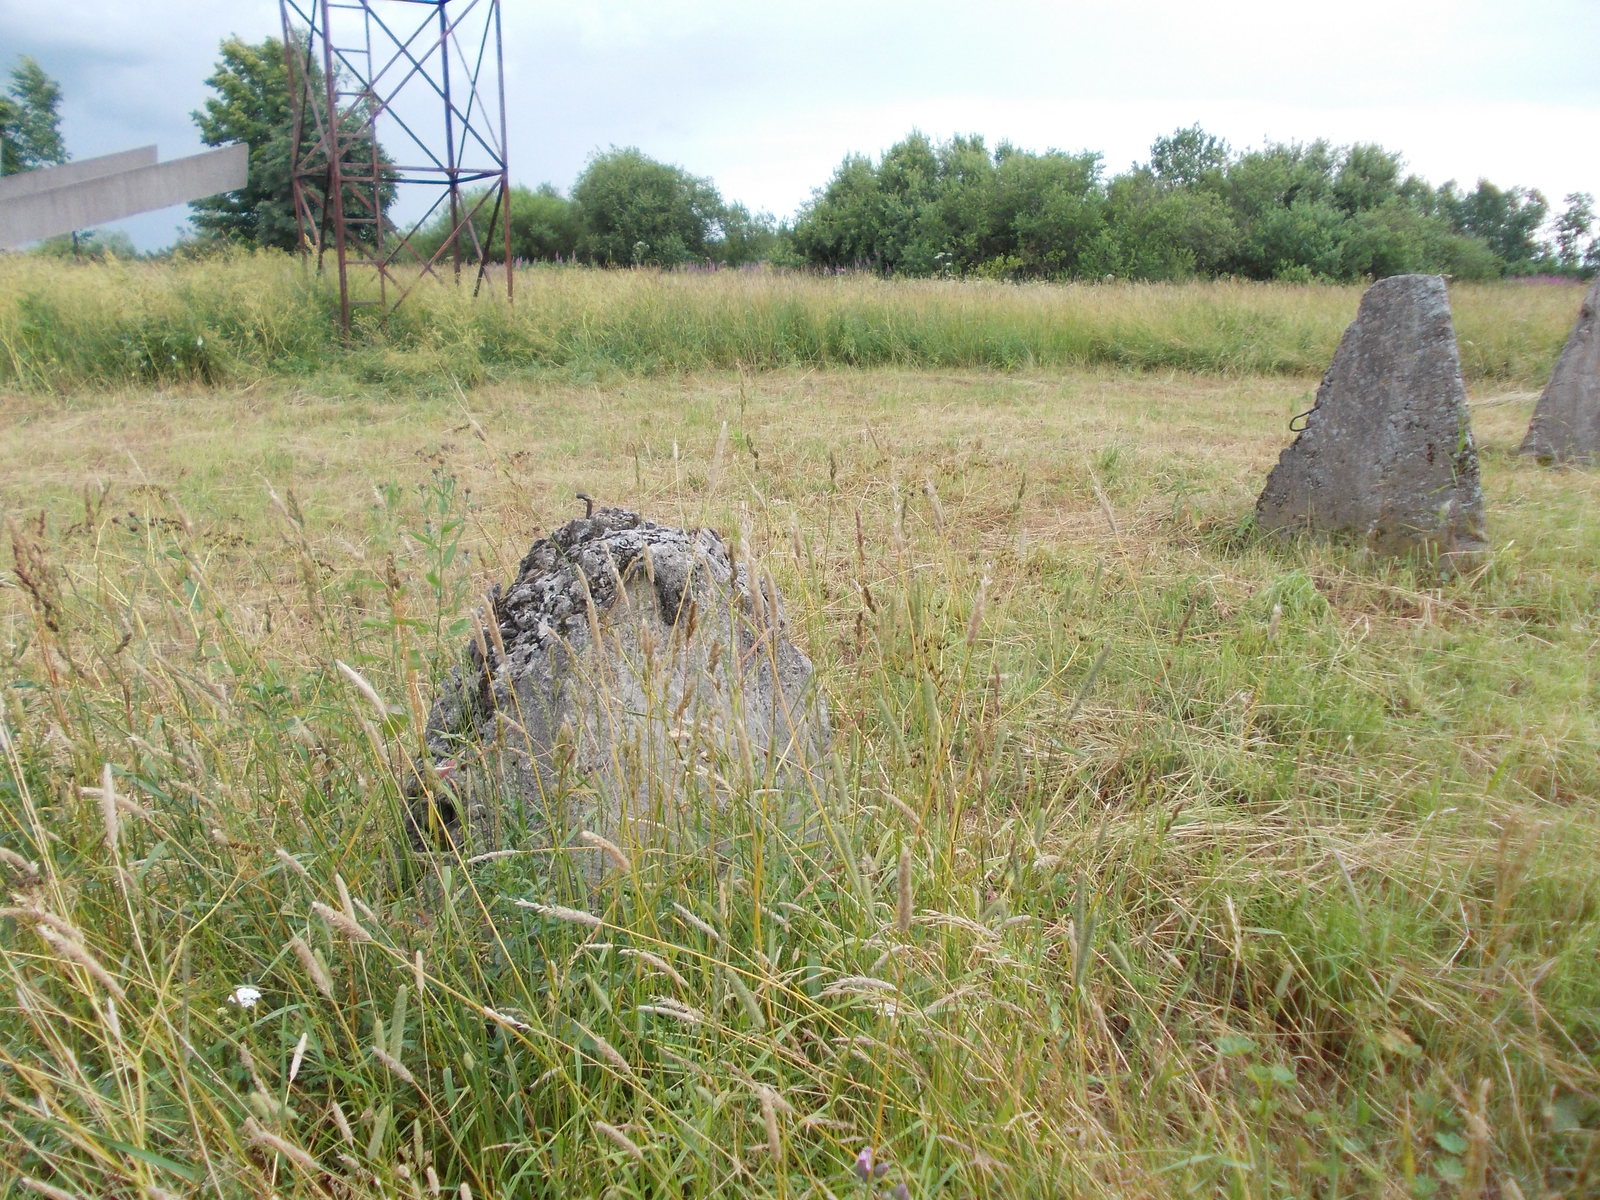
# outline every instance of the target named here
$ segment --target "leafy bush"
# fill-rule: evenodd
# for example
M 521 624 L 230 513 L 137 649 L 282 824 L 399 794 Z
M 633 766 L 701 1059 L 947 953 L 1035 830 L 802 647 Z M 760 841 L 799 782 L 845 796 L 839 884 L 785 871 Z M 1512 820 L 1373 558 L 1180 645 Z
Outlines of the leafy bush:
M 1105 181 L 1097 154 L 1032 153 L 1004 143 L 991 154 L 979 137 L 959 137 L 940 145 L 914 132 L 876 161 L 849 155 L 798 218 L 791 237 L 795 254 L 814 267 L 921 276 L 954 273 L 1057 280 L 1097 278 L 1104 274 L 1155 280 L 1232 276 L 1261 280 L 1355 280 L 1409 272 L 1444 272 L 1472 280 L 1559 267 L 1578 274 L 1593 215 L 1580 196 L 1569 197 L 1559 258 L 1536 240 L 1549 206 L 1537 191 L 1481 183 L 1469 193 L 1402 175 L 1400 156 L 1375 145 L 1278 144 L 1237 154 L 1196 126 L 1156 140 L 1149 163 Z

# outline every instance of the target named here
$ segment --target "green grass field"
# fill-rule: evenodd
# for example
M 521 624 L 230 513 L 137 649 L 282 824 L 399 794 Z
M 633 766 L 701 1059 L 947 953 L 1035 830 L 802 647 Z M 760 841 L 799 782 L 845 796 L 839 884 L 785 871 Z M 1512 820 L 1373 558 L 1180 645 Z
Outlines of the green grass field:
M 1237 375 L 1320 375 L 1360 298 L 1360 287 L 1237 283 L 1028 286 L 729 272 L 672 274 L 543 267 L 517 273 L 518 304 L 462 304 L 451 288 L 418 291 L 379 331 L 374 309 L 357 309 L 358 343 L 347 351 L 338 344 L 336 292 L 283 255 L 261 255 L 229 261 L 64 268 L 60 261 L 16 256 L 0 260 L 0 384 L 30 390 L 296 379 L 336 393 L 402 390 L 432 392 L 542 371 L 581 381 L 609 376 L 724 369 L 883 367 L 1016 371 L 1101 366 Z M 1541 383 L 1569 331 L 1577 303 L 1575 285 L 1462 285 L 1452 292 L 1465 375 L 1469 382 Z
M 1543 469 L 1514 453 L 1581 296 L 1571 287 L 1473 287 L 1453 294 L 1495 552 L 1459 579 L 1322 543 L 1261 540 L 1248 521 L 1256 495 L 1359 299 L 1359 289 L 1263 286 L 1013 288 L 772 277 L 528 272 L 515 309 L 438 292 L 346 349 L 331 332 L 327 289 L 279 261 L 71 270 L 0 258 L 0 491 L 12 556 L 0 580 L 0 1165 L 6 1189 L 49 1196 L 512 1197 L 1580 1197 L 1600 1192 L 1600 473 Z M 407 851 L 397 781 L 438 672 L 463 648 L 478 599 L 542 533 L 578 514 L 573 492 L 745 540 L 773 571 L 834 711 L 835 754 L 804 837 L 773 821 L 758 792 L 731 817 L 724 855 L 635 854 L 591 889 L 531 838 L 475 862 Z M 339 668 L 371 681 L 381 712 Z

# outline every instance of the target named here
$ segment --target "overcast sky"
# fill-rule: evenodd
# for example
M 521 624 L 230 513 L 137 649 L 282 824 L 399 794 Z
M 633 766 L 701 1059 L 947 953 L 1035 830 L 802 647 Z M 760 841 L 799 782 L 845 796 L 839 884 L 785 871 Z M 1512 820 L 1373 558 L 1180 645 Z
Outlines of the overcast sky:
M 1448 179 L 1540 188 L 1558 211 L 1569 191 L 1600 193 L 1600 0 L 1348 0 L 1326 5 L 1277 0 L 766 0 L 590 0 L 586 3 L 503 0 L 512 180 L 568 188 L 596 149 L 627 145 L 713 180 L 725 198 L 783 217 L 793 214 L 851 151 L 875 156 L 916 128 L 939 140 L 969 132 L 1034 150 L 1099 151 L 1109 175 L 1145 159 L 1153 138 L 1196 122 L 1240 150 L 1272 141 L 1376 142 L 1403 155 L 1409 169 L 1437 185 Z M 203 103 L 221 39 L 274 37 L 280 28 L 277 0 L 71 0 L 59 6 L 31 0 L 0 0 L 0 71 L 31 54 L 63 86 L 62 131 L 75 159 L 155 143 L 163 160 L 202 150 L 189 113 Z M 145 249 L 168 243 L 186 216 L 182 208 L 123 224 Z M 417 7 L 375 0 L 379 12 Z

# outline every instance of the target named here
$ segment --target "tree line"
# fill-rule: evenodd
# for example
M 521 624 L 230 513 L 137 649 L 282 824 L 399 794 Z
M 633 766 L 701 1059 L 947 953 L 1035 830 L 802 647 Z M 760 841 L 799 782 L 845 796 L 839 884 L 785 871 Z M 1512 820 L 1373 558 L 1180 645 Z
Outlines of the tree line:
M 1098 153 L 1037 152 L 968 135 L 937 142 L 915 131 L 875 159 L 850 153 L 789 223 L 723 199 L 712 181 L 628 147 L 596 152 L 567 194 L 550 185 L 512 188 L 507 216 L 513 257 L 527 261 L 666 267 L 749 264 L 918 277 L 944 276 L 1015 280 L 1246 278 L 1264 280 L 1353 280 L 1423 270 L 1470 280 L 1540 273 L 1588 275 L 1600 268 L 1593 196 L 1571 193 L 1558 214 L 1535 188 L 1501 187 L 1481 178 L 1470 191 L 1451 181 L 1437 187 L 1403 169 L 1402 155 L 1374 144 L 1280 143 L 1239 151 L 1196 125 L 1156 139 L 1146 161 L 1109 176 Z M 282 42 L 230 39 L 207 83 L 215 94 L 194 117 L 207 145 L 245 140 L 252 149 L 248 189 L 195 203 L 193 249 L 225 244 L 297 249 L 298 236 L 289 189 L 291 114 Z M 31 59 L 23 59 L 0 103 L 0 171 L 65 160 L 54 117 L 60 91 Z M 430 254 L 449 234 L 447 214 L 422 229 L 419 248 Z M 498 256 L 503 243 L 480 225 L 479 242 Z
M 1600 266 L 1592 196 L 1570 194 L 1546 241 L 1551 206 L 1538 190 L 1480 182 L 1469 192 L 1452 181 L 1436 188 L 1402 169 L 1402 156 L 1375 145 L 1277 144 L 1238 153 L 1194 125 L 1155 140 L 1148 161 L 1107 179 L 1098 153 L 1029 152 L 1004 142 L 991 151 L 979 137 L 955 137 L 941 144 L 914 132 L 876 160 L 850 154 L 789 225 L 722 200 L 711 182 L 626 147 L 595 154 L 567 196 L 550 185 L 514 189 L 510 209 L 513 256 L 530 261 L 576 261 L 608 266 L 771 263 L 783 267 L 868 271 L 887 276 L 944 276 L 1016 280 L 1245 278 L 1263 280 L 1351 280 L 1419 271 L 1477 280 L 1520 274 L 1588 274 Z
M 596 153 L 567 196 L 550 185 L 514 189 L 511 205 L 512 254 L 528 261 L 578 261 L 610 266 L 769 263 L 786 267 L 868 271 L 887 276 L 947 276 L 1015 280 L 1248 278 L 1262 280 L 1350 280 L 1419 271 L 1477 280 L 1521 273 L 1587 274 L 1600 266 L 1593 197 L 1570 194 L 1546 241 L 1551 206 L 1538 190 L 1480 182 L 1468 192 L 1452 181 L 1436 188 L 1402 169 L 1402 156 L 1376 145 L 1278 144 L 1239 153 L 1194 125 L 1154 141 L 1148 161 L 1107 179 L 1098 153 L 1029 152 L 1004 142 L 991 151 L 980 137 L 955 137 L 941 144 L 915 132 L 875 160 L 850 154 L 789 225 L 722 200 L 711 182 L 627 148 Z
M 1523 188 L 1502 189 L 1483 179 L 1469 192 L 1450 182 L 1437 188 L 1402 170 L 1402 156 L 1376 145 L 1281 144 L 1238 152 L 1194 125 L 1154 141 L 1149 160 L 1107 179 L 1097 153 L 1032 152 L 1003 143 L 991 151 L 978 137 L 957 137 L 939 144 L 915 132 L 875 161 L 850 155 L 800 214 L 790 235 L 795 256 L 809 265 L 921 276 L 944 274 L 1010 279 L 1123 278 L 1161 280 L 1230 276 L 1262 280 L 1350 280 L 1416 271 L 1441 272 L 1470 280 L 1547 271 L 1577 273 L 1600 263 L 1600 243 L 1591 237 L 1593 199 L 1583 194 L 1569 196 L 1552 244 L 1540 240 L 1550 207 L 1539 191 Z
M 645 266 L 670 268 L 698 264 L 735 267 L 786 258 L 785 231 L 767 213 L 753 215 L 741 204 L 724 201 L 712 182 L 674 165 L 658 162 L 632 147 L 614 148 L 594 154 L 567 196 L 548 183 L 534 189 L 514 186 L 508 199 L 512 257 L 524 261 L 585 263 L 604 267 Z M 446 236 L 449 220 L 444 215 L 419 235 L 420 249 L 430 254 Z M 504 256 L 501 244 L 488 240 L 487 213 L 478 213 L 479 241 L 496 260 Z

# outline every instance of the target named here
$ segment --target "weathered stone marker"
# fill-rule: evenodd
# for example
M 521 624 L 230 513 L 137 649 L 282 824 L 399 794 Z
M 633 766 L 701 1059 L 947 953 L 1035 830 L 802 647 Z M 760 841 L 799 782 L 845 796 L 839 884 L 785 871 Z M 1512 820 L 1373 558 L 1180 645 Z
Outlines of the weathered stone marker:
M 716 838 L 710 828 L 730 803 L 749 802 L 752 791 L 798 789 L 823 758 L 830 736 L 826 703 L 815 687 L 810 659 L 791 641 L 777 589 L 749 558 L 736 564 L 716 532 L 663 527 L 622 508 L 599 508 L 534 543 L 509 588 L 493 590 L 487 620 L 441 688 L 425 730 L 431 760 L 418 766 L 409 797 L 418 846 L 463 845 L 478 851 L 531 828 L 552 847 L 574 845 L 586 831 L 623 849 L 686 837 L 701 844 Z M 583 869 L 592 877 L 602 868 L 599 852 L 590 850 Z
M 1576 322 L 1537 406 L 1519 453 L 1535 456 L 1542 463 L 1592 463 L 1600 458 L 1600 278 L 1596 279 L 1584 296 Z
M 1438 276 L 1406 275 L 1382 279 L 1368 288 L 1323 380 L 1303 431 L 1281 455 L 1257 503 L 1256 516 L 1261 527 L 1287 533 L 1305 530 L 1352 535 L 1378 553 L 1460 555 L 1486 549 L 1481 485 L 1445 284 Z

